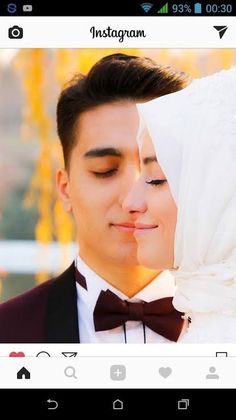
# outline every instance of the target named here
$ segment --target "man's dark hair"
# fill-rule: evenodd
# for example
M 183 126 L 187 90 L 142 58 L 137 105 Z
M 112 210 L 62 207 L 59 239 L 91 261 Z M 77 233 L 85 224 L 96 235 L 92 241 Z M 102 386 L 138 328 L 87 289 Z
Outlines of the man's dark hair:
M 65 165 L 68 166 L 71 152 L 76 143 L 75 136 L 76 126 L 80 115 L 84 112 L 100 105 L 125 100 L 129 100 L 136 103 L 145 102 L 152 99 L 181 90 L 188 84 L 189 79 L 185 73 L 177 72 L 170 67 L 157 64 L 149 58 L 140 57 L 123 54 L 113 54 L 103 58 L 94 65 L 86 76 L 82 75 L 77 75 L 65 88 L 61 93 L 58 101 L 57 110 L 57 128 L 63 151 Z

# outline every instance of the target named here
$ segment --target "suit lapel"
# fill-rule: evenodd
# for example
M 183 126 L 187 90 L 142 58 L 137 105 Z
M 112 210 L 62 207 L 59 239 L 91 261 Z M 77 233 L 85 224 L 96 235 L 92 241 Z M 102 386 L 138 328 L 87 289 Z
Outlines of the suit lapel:
M 68 269 L 57 278 L 55 280 L 50 288 L 46 323 L 47 337 L 47 343 L 79 343 L 78 313 L 77 308 L 77 295 L 75 277 L 75 267 L 73 263 Z

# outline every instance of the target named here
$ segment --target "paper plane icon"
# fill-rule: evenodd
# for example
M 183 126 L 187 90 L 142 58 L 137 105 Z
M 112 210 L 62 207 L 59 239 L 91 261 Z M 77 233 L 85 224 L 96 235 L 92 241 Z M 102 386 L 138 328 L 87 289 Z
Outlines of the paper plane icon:
M 228 28 L 227 26 L 214 26 L 214 28 L 218 31 L 220 39 L 223 37 Z
M 62 355 L 66 357 L 76 357 L 77 356 L 77 352 L 62 352 Z

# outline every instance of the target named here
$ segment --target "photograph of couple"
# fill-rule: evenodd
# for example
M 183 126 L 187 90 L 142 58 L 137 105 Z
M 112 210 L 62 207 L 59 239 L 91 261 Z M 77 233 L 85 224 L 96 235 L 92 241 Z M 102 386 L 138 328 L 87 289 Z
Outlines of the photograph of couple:
M 118 52 L 106 55 L 94 63 L 85 75 L 79 74 L 64 86 L 59 96 L 56 112 L 57 130 L 63 154 L 64 162 L 61 168 L 57 168 L 55 187 L 65 212 L 72 215 L 75 224 L 77 252 L 74 260 L 68 268 L 60 274 L 21 294 L 5 301 L 0 306 L 0 343 L 7 343 L 178 343 L 236 343 L 236 67 L 230 67 L 199 78 L 190 78 L 188 74 L 168 65 L 162 65 L 150 58 Z

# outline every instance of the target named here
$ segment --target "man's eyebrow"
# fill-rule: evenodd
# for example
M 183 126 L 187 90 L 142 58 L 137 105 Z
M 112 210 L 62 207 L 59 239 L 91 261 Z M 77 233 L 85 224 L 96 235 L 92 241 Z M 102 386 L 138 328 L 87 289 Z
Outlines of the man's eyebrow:
M 147 165 L 153 162 L 157 162 L 157 158 L 155 155 L 153 156 L 143 158 L 143 164 L 146 165 Z
M 91 149 L 84 154 L 84 157 L 87 158 L 93 158 L 110 156 L 121 157 L 123 156 L 120 150 L 111 147 L 108 147 L 104 148 L 99 148 Z

